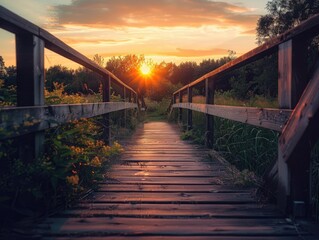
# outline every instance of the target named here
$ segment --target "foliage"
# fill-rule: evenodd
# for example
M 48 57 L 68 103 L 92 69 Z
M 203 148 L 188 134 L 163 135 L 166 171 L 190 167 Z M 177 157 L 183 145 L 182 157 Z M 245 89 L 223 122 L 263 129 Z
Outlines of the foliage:
M 263 129 L 232 121 L 216 117 L 214 117 L 214 149 L 220 152 L 230 163 L 235 165 L 239 170 L 244 171 L 242 178 L 247 175 L 245 171 L 253 172 L 260 176 L 268 169 L 276 158 L 277 150 L 277 144 L 278 134 L 274 131 Z M 236 99 L 230 92 L 222 92 L 220 91 L 216 93 L 215 98 L 217 104 L 241 106 L 271 107 L 277 105 L 277 102 L 261 96 L 254 96 L 252 99 L 244 101 Z M 192 140 L 200 144 L 205 144 L 205 116 L 204 114 L 193 111 L 193 129 L 182 134 L 181 138 L 185 140 Z M 183 120 L 185 123 L 186 117 L 186 111 L 183 111 Z
M 79 103 L 100 102 L 102 101 L 102 97 L 101 93 L 93 93 L 88 95 L 84 95 L 79 93 L 71 94 L 67 94 L 63 83 L 54 82 L 52 91 L 47 91 L 49 90 L 45 89 L 45 103 L 49 105 L 54 104 L 69 103 L 67 104 Z
M 319 13 L 319 5 L 317 0 L 272 0 L 267 3 L 267 8 L 268 14 L 260 17 L 257 24 L 257 39 L 259 44 L 263 43 L 271 38 L 275 37 L 284 32 L 296 26 L 301 22 L 314 15 Z
M 108 146 L 101 140 L 99 140 L 100 127 L 91 119 L 81 119 L 46 132 L 46 148 L 44 156 L 38 159 L 28 162 L 21 160 L 12 147 L 12 141 L 6 142 L 1 142 L 0 148 L 1 150 L 0 157 L 1 163 L 6 165 L 1 168 L 0 183 L 0 187 L 2 190 L 2 197 L 0 201 L 1 206 L 11 205 L 12 211 L 20 213 L 26 209 L 34 211 L 28 213 L 32 215 L 42 213 L 58 205 L 65 204 L 74 197 L 88 188 L 92 188 L 95 182 L 102 179 L 106 167 L 110 166 L 110 162 L 124 150 L 116 141 L 112 146 Z
M 12 85 L 6 87 L 4 83 L 5 83 L 4 80 L 0 79 L 0 107 L 9 106 L 14 106 L 16 103 L 16 87 Z
M 170 101 L 171 101 L 170 98 L 164 98 L 160 101 L 154 101 L 148 98 L 146 99 L 147 109 L 145 118 L 147 121 L 158 120 L 165 120 L 167 115 L 167 111 Z
M 83 193 L 89 188 L 94 188 L 97 182 L 101 180 L 111 164 L 124 149 L 115 141 L 111 146 L 107 146 L 102 139 L 103 128 L 102 117 L 97 118 L 83 119 L 66 124 L 46 131 L 45 136 L 45 152 L 43 156 L 37 159 L 30 159 L 27 161 L 21 158 L 18 148 L 19 143 L 15 140 L 0 141 L 0 187 L 1 191 L 0 202 L 0 210 L 5 213 L 0 220 L 0 228 L 5 227 L 4 224 L 14 224 L 16 220 L 22 216 L 34 217 L 40 214 L 45 214 L 50 211 L 55 207 L 67 204 L 78 195 Z M 53 83 L 54 89 L 51 91 L 46 91 L 45 97 L 48 104 L 72 103 L 77 103 L 97 101 L 101 100 L 101 94 L 84 95 L 82 94 L 66 94 L 63 84 Z M 118 98 L 116 95 L 111 98 Z M 12 216 L 10 219 L 6 216 Z
M 274 131 L 262 129 L 244 124 L 235 122 L 228 120 L 215 117 L 215 123 L 214 148 L 221 153 L 222 153 L 225 158 L 241 170 L 247 169 L 256 173 L 257 175 L 262 176 L 276 158 L 277 154 L 277 142 L 278 134 Z

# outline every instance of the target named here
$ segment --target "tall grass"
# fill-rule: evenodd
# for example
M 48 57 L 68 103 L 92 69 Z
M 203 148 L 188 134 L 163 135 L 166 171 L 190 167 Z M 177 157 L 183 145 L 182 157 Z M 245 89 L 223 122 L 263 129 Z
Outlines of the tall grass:
M 153 101 L 148 98 L 146 100 L 145 98 L 146 105 L 147 107 L 145 115 L 145 120 L 147 121 L 166 120 L 167 116 L 167 110 L 171 100 L 170 98 L 164 98 L 160 101 Z

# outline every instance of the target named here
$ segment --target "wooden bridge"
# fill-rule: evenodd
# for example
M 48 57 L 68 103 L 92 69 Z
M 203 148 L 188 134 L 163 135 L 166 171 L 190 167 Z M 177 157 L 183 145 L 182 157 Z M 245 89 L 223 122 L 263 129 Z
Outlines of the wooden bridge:
M 207 149 L 180 141 L 178 129 L 166 123 L 149 123 L 135 133 L 133 140 L 125 144 L 127 150 L 123 156 L 122 163 L 114 167 L 111 177 L 100 184 L 101 188 L 74 208 L 46 220 L 36 227 L 37 233 L 48 239 L 127 239 L 283 239 L 317 239 L 301 231 L 289 222 L 270 205 L 261 206 L 256 203 L 249 191 L 237 189 L 228 182 L 225 173 L 225 166 L 213 159 L 208 160 Z M 307 55 L 307 41 L 319 33 L 319 16 L 314 16 L 297 27 L 198 79 L 174 93 L 172 108 L 179 108 L 180 122 L 183 109 L 187 110 L 187 127 L 192 129 L 192 110 L 206 114 L 207 146 L 211 145 L 213 133 L 213 117 L 216 116 L 270 129 L 280 132 L 278 161 L 272 172 L 278 176 L 278 205 L 284 214 L 309 215 L 310 209 L 310 186 L 309 182 L 310 150 L 318 136 L 319 80 L 319 66 L 316 65 L 309 79 L 305 78 Z M 0 140 L 18 138 L 25 152 L 19 155 L 29 160 L 43 154 L 44 138 L 44 130 L 75 119 L 86 118 L 103 115 L 105 126 L 109 126 L 109 113 L 127 109 L 138 109 L 138 97 L 135 91 L 124 83 L 110 72 L 99 66 L 49 33 L 0 6 L 0 27 L 15 34 L 16 38 L 17 73 L 17 107 L 0 109 Z M 235 107 L 214 105 L 214 90 L 217 81 L 222 81 L 224 74 L 275 52 L 278 53 L 279 90 L 278 95 L 280 109 L 270 109 Z M 103 103 L 44 105 L 44 47 L 58 54 L 89 68 L 103 77 Z M 192 103 L 192 89 L 199 84 L 205 84 L 206 104 Z M 110 102 L 110 85 L 120 87 L 123 102 Z M 104 131 L 105 140 L 109 141 L 109 128 Z M 30 117 L 34 124 L 29 126 L 23 123 L 30 121 Z M 183 96 L 187 95 L 187 102 L 183 102 Z

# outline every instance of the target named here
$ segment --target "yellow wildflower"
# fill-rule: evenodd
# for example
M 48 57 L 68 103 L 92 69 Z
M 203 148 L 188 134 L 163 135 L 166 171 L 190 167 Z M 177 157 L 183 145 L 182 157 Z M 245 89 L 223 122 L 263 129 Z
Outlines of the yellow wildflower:
M 66 179 L 69 184 L 74 185 L 78 185 L 79 181 L 79 176 L 77 175 L 73 175 L 71 176 L 67 176 Z
M 95 156 L 91 161 L 91 165 L 95 167 L 100 167 L 101 166 L 101 162 L 98 156 Z

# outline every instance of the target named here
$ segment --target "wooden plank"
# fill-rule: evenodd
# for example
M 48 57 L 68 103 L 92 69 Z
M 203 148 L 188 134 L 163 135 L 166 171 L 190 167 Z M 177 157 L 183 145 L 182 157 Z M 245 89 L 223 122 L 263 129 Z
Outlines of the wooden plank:
M 154 184 L 205 184 L 221 184 L 221 181 L 219 177 L 195 178 L 190 178 L 184 179 L 186 178 L 168 177 L 146 177 L 148 176 L 143 177 L 139 176 L 131 177 L 120 177 L 120 176 L 113 179 L 110 179 L 105 181 L 106 183 L 110 181 L 112 182 L 115 181 L 120 183 L 137 184 L 135 183 Z
M 205 203 L 228 204 L 245 203 L 251 203 L 255 202 L 249 193 L 184 193 L 186 192 L 175 193 L 151 192 L 153 193 L 145 192 L 128 192 L 124 193 L 120 192 L 111 192 L 107 193 L 103 192 L 96 192 L 93 199 L 95 203 L 102 202 L 112 203 L 113 202 L 117 203 L 122 202 L 132 202 L 139 203 L 137 202 L 150 203 Z M 88 202 L 92 201 L 90 198 L 83 200 Z
M 239 188 L 234 188 L 233 186 L 209 185 L 189 185 L 181 184 L 177 185 L 157 184 L 156 185 L 138 184 L 129 185 L 125 184 L 104 184 L 99 186 L 98 192 L 141 192 L 175 192 L 173 193 L 180 192 L 190 192 L 223 193 L 237 193 L 242 192 L 249 193 L 249 190 L 242 190 Z
M 114 176 L 112 177 L 121 176 L 127 177 L 130 176 L 143 176 L 164 177 L 170 177 L 168 176 L 175 177 L 214 177 L 218 176 L 225 175 L 225 171 L 179 171 L 173 170 L 175 171 L 159 170 L 155 171 L 149 170 L 142 170 L 144 169 L 138 170 L 123 170 L 117 169 L 115 172 L 113 167 L 113 172 L 108 176 Z
M 191 109 L 195 111 L 204 113 L 228 119 L 244 123 L 277 131 L 281 132 L 292 111 L 292 110 L 260 108 L 250 107 L 225 106 L 217 105 L 202 104 L 188 103 L 180 103 L 178 104 L 174 104 L 172 108 L 178 108 Z
M 20 107 L 0 108 L 0 140 L 10 138 L 29 133 L 31 133 L 47 129 L 76 119 L 92 117 L 129 108 L 135 108 L 138 106 L 133 103 L 115 102 L 103 103 L 74 104 L 52 105 L 48 106 Z
M 127 157 L 123 156 L 121 159 L 124 161 L 131 162 L 155 162 L 172 161 L 176 163 L 181 162 L 189 162 L 193 163 L 197 161 L 199 162 L 205 160 L 204 157 L 197 157 L 197 156 L 192 158 L 191 156 L 176 156 L 178 157 L 172 156 L 158 156 L 154 155 L 156 156 L 141 156 Z
M 159 236 L 161 237 L 155 236 L 139 236 L 138 239 L 141 240 L 242 240 L 242 236 L 189 236 L 191 237 L 185 236 Z M 287 237 L 279 236 L 264 236 L 260 237 L 254 236 L 245 236 L 245 239 L 250 240 L 300 240 L 300 236 L 291 236 Z M 118 240 L 123 240 L 136 239 L 136 236 L 105 236 L 101 237 L 81 237 L 80 239 L 83 240 L 103 240 L 107 239 Z M 70 240 L 79 239 L 77 236 L 59 237 L 54 236 L 56 237 L 46 237 L 42 239 L 44 240 Z M 316 240 L 316 238 L 309 236 L 302 236 L 302 240 Z
M 150 165 L 150 163 L 146 164 L 148 165 L 142 164 L 138 164 L 135 162 L 126 165 L 122 165 L 114 167 L 113 166 L 113 171 L 122 170 L 128 170 L 137 171 L 137 170 L 154 171 L 160 170 L 167 171 L 205 171 L 209 170 L 224 171 L 225 167 L 220 166 L 212 167 L 214 166 L 196 165 L 169 165 L 161 164 L 161 163 L 157 165 Z
M 134 161 L 123 161 L 122 164 L 128 166 L 139 166 L 143 167 L 150 166 L 167 167 L 173 166 L 176 167 L 191 166 L 196 167 L 198 166 L 210 168 L 204 162 L 200 161 L 180 161 L 176 162 L 172 161 L 163 161 L 165 160 L 159 161 L 140 161 L 136 160 Z
M 90 233 L 90 236 L 113 235 L 140 236 L 146 235 L 172 236 L 258 236 L 295 236 L 298 234 L 291 231 L 296 228 L 281 219 L 240 219 L 240 221 L 237 219 L 214 219 L 214 224 L 212 224 L 211 219 L 187 219 L 173 219 L 123 218 L 111 217 L 109 218 L 52 218 L 46 221 L 42 224 L 38 226 L 40 232 L 43 231 L 46 235 L 63 236 L 71 234 L 79 236 L 86 236 Z M 49 223 L 51 228 L 47 227 Z M 54 222 L 56 224 L 50 224 Z
M 58 214 L 58 217 L 107 217 L 114 216 L 112 217 L 151 218 L 180 218 L 184 217 L 191 218 L 277 218 L 282 216 L 273 207 L 264 207 L 254 204 L 240 204 L 230 205 L 220 204 L 216 205 L 212 204 L 138 204 L 103 204 L 95 203 L 93 204 L 80 204 L 76 207 Z

